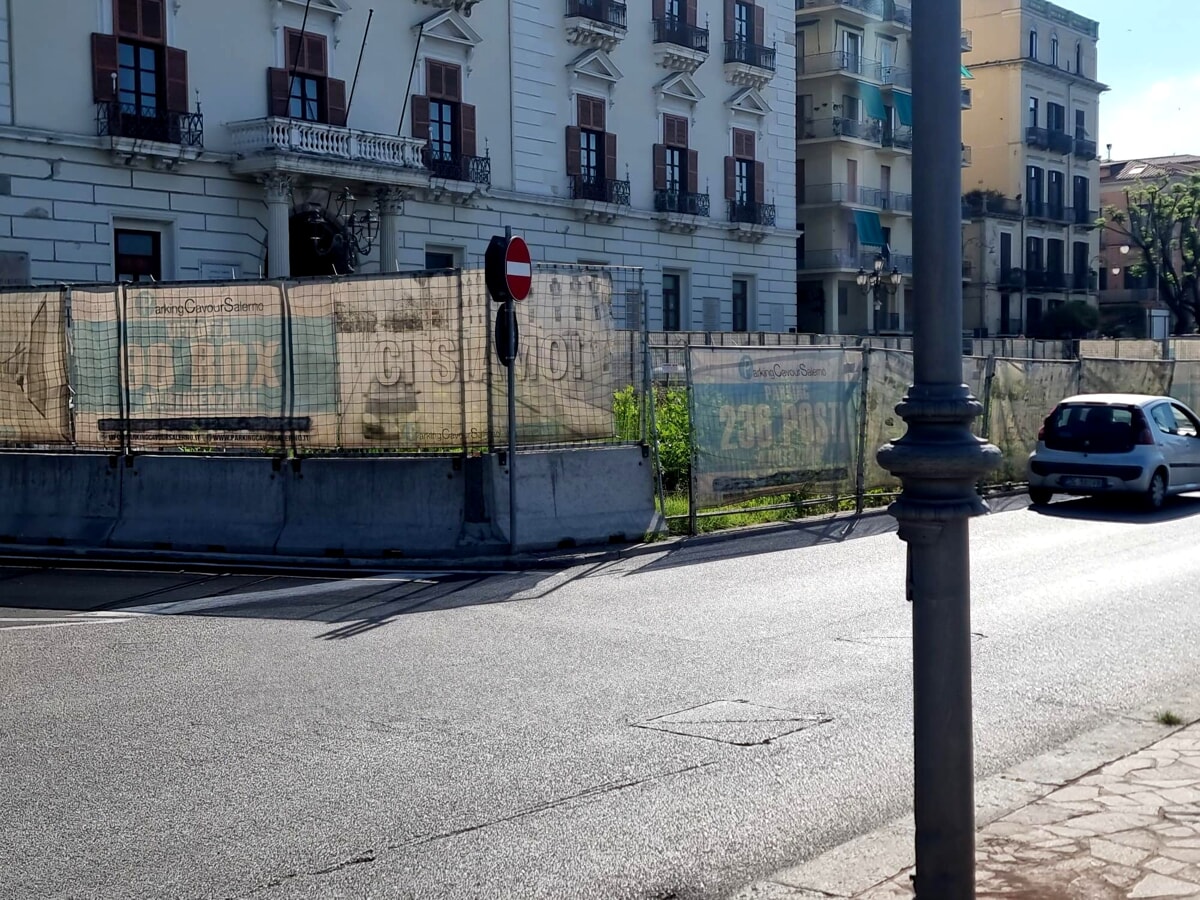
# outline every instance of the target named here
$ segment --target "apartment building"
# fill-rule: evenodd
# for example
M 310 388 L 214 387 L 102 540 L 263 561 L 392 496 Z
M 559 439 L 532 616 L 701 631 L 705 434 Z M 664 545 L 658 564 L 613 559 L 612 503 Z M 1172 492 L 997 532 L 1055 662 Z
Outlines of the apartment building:
M 1099 286 L 1099 165 L 1096 142 L 1100 94 L 1107 89 L 1097 78 L 1098 23 L 1044 0 L 963 0 L 964 26 L 972 37 L 964 62 L 970 74 L 971 105 L 963 114 L 963 142 L 970 147 L 971 165 L 963 168 L 964 260 L 964 326 L 978 335 L 1038 334 L 1043 313 L 1068 300 L 1083 300 L 1096 306 Z
M 889 0 L 798 0 L 795 11 L 797 120 L 796 171 L 798 228 L 802 233 L 797 243 L 797 318 L 800 330 L 833 333 L 877 333 L 907 328 L 905 309 L 912 273 L 912 191 L 911 6 Z
M 511 225 L 541 261 L 644 266 L 650 307 L 635 297 L 619 310 L 633 326 L 784 331 L 795 325 L 792 7 L 781 0 L 663 0 L 627 5 L 616 0 L 397 0 L 371 7 L 363 0 L 92 0 L 0 0 L 0 264 L 9 283 L 257 278 L 399 271 L 478 263 L 491 235 Z

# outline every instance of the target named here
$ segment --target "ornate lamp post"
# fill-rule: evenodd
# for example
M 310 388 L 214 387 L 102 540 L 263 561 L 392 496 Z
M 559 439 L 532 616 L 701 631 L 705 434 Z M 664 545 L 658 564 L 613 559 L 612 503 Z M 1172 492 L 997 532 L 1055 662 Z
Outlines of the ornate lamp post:
M 890 298 L 896 294 L 903 280 L 903 276 L 895 266 L 889 274 L 884 274 L 885 261 L 883 255 L 876 255 L 873 265 L 873 271 L 869 273 L 860 267 L 856 277 L 857 283 L 864 295 L 873 295 L 874 321 L 873 331 L 877 333 L 884 329 L 880 322 L 886 322 L 887 306 L 884 295 Z

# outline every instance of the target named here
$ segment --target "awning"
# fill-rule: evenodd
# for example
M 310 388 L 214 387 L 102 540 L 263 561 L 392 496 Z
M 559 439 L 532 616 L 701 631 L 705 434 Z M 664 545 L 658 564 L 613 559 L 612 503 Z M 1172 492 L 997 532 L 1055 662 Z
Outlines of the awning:
M 974 80 L 974 77 L 969 70 L 965 65 L 961 65 L 961 75 L 963 79 L 970 80 Z
M 871 84 L 859 82 L 859 95 L 867 116 L 879 120 L 886 119 L 885 107 L 880 88 Z
M 912 126 L 912 95 L 902 92 L 896 90 L 893 94 L 893 100 L 896 114 L 900 124 L 906 126 Z
M 883 247 L 885 242 L 879 214 L 874 212 L 858 210 L 854 211 L 855 224 L 859 243 L 863 245 Z

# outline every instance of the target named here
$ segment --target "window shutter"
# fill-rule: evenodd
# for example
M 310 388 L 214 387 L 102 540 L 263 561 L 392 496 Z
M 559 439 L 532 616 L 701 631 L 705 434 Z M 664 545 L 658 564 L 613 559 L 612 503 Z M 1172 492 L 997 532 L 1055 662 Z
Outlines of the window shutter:
M 694 194 L 698 193 L 698 150 L 687 150 L 687 192 Z
M 188 76 L 188 59 L 186 51 L 180 49 L 167 47 L 165 53 L 166 104 L 168 112 L 177 113 L 185 113 L 189 111 Z
M 426 94 L 429 98 L 440 99 L 445 97 L 445 83 L 444 70 L 442 64 L 433 60 L 426 60 Z
M 754 198 L 756 203 L 763 203 L 765 199 L 765 165 L 761 162 L 754 162 Z
M 135 38 L 141 37 L 140 14 L 140 0 L 114 0 L 114 31 L 117 36 Z
M 290 29 L 285 29 L 285 68 L 290 70 L 294 67 L 299 70 L 304 68 L 304 39 L 300 32 Z
M 657 20 L 661 20 L 665 18 L 665 0 L 653 0 L 652 7 L 652 19 Z
M 118 72 L 118 39 L 115 35 L 99 34 L 92 34 L 92 58 L 94 101 L 101 102 L 115 100 L 114 81 Z
M 460 113 L 461 132 L 460 139 L 460 151 L 463 156 L 473 157 L 477 155 L 476 118 L 476 109 L 473 105 L 460 104 Z
M 725 177 L 725 196 L 727 200 L 734 200 L 736 196 L 736 162 L 735 158 L 731 156 L 727 156 L 724 163 Z
M 140 0 L 140 35 L 144 40 L 165 43 L 166 38 L 165 5 L 164 0 Z
M 609 180 L 617 180 L 617 136 L 613 133 L 604 133 L 604 177 Z
M 731 41 L 734 39 L 736 30 L 735 13 L 735 0 L 724 0 L 724 9 L 725 41 Z
M 272 68 L 268 70 L 268 112 L 271 117 L 287 117 L 289 113 L 289 83 L 290 77 L 287 69 Z
M 591 108 L 590 99 L 582 95 L 576 95 L 577 107 L 576 114 L 578 128 L 591 128 Z
M 572 126 L 566 126 L 566 172 L 568 176 L 576 176 L 581 174 L 581 162 L 580 127 Z
M 606 103 L 603 99 L 595 98 L 590 98 L 591 108 L 591 116 L 592 126 L 595 130 L 602 131 L 606 131 Z
M 346 85 L 344 81 L 335 79 L 326 79 L 326 107 L 328 124 L 339 127 L 344 127 L 347 123 L 347 98 Z
M 442 72 L 444 96 L 447 100 L 461 102 L 461 69 L 457 66 L 442 64 L 441 68 Z
M 428 141 L 430 137 L 430 102 L 428 97 L 415 94 L 412 98 L 411 125 L 413 138 Z
M 667 186 L 666 167 L 666 147 L 662 144 L 654 144 L 652 150 L 653 176 L 653 189 L 657 191 L 665 190 Z
M 306 34 L 304 38 L 304 52 L 303 65 L 310 73 L 318 75 L 327 75 L 326 44 L 323 36 L 311 34 Z
M 698 18 L 698 4 L 697 0 L 686 0 L 685 11 L 686 21 L 688 25 L 696 26 Z
M 766 11 L 763 7 L 752 7 L 753 23 L 753 41 L 759 46 L 765 46 L 765 25 Z

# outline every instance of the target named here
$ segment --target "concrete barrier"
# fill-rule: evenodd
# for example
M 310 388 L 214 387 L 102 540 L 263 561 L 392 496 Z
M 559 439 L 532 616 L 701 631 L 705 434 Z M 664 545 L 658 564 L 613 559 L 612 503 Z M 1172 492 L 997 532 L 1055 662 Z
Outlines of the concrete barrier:
M 517 459 L 517 527 L 518 549 L 537 550 L 572 547 L 618 541 L 641 541 L 646 534 L 664 531 L 665 525 L 655 508 L 652 464 L 639 447 L 608 447 L 551 451 L 521 452 Z M 508 472 L 493 455 L 489 481 L 491 523 L 507 542 L 509 538 Z
M 132 458 L 132 465 L 123 468 L 120 517 L 108 540 L 113 547 L 241 553 L 272 553 L 284 520 L 284 489 L 282 475 L 271 458 L 184 455 L 172 456 L 139 455 Z
M 121 468 L 119 457 L 98 454 L 0 453 L 0 544 L 104 546 L 117 520 L 120 506 Z
M 464 526 L 464 475 L 454 460 L 446 458 L 411 459 L 304 459 L 297 468 L 287 467 L 286 520 L 275 549 L 282 554 L 312 556 L 426 556 L 453 553 Z

